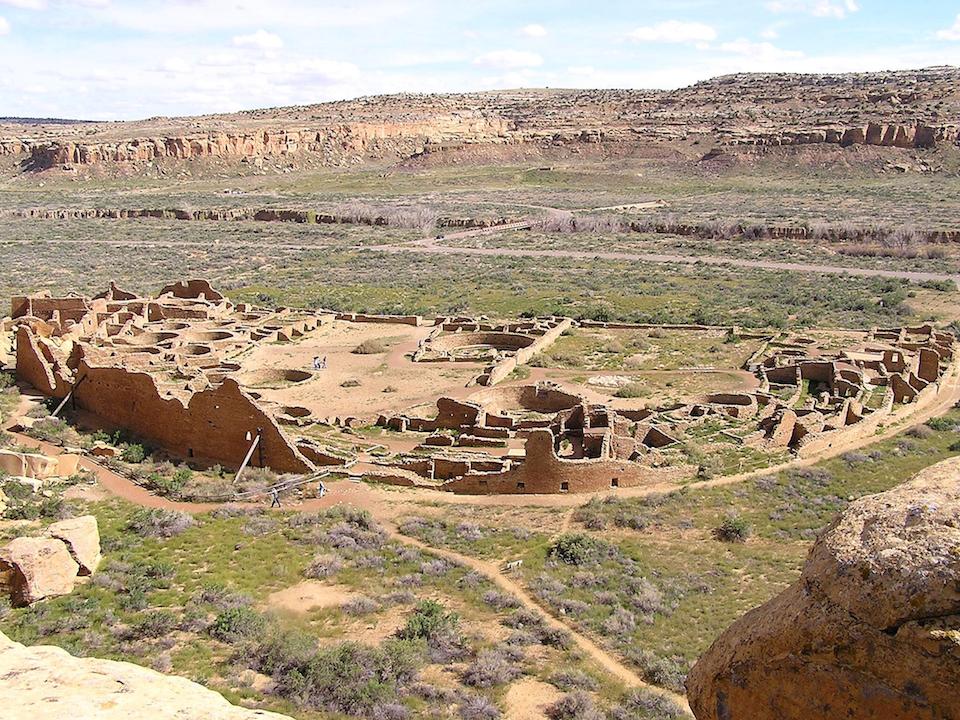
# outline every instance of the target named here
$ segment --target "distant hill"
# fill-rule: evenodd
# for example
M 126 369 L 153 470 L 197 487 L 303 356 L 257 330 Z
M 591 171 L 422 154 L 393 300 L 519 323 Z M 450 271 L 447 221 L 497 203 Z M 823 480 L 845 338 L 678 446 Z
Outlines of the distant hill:
M 60 118 L 39 118 L 17 117 L 8 117 L 0 116 L 0 124 L 33 125 L 51 125 L 56 126 L 96 123 L 101 121 Z
M 960 68 L 933 67 L 916 70 L 847 74 L 788 74 L 760 73 L 723 76 L 673 91 L 623 89 L 522 89 L 454 94 L 397 94 L 310 105 L 252 110 L 238 113 L 106 123 L 16 118 L 0 119 L 0 156 L 22 156 L 19 166 L 31 170 L 84 166 L 135 166 L 139 164 L 208 159 L 221 163 L 288 163 L 347 167 L 366 162 L 395 163 L 429 154 L 456 149 L 476 155 L 507 146 L 547 154 L 559 147 L 656 145 L 663 148 L 710 147 L 815 145 L 921 148 L 957 144 L 960 113 Z M 19 132 L 15 124 L 31 126 L 29 132 Z

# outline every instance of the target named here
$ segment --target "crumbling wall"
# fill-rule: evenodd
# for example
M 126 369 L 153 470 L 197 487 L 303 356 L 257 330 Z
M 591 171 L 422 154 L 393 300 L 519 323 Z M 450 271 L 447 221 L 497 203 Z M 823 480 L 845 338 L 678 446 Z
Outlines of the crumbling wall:
M 183 280 L 164 286 L 158 294 L 158 297 L 168 294 L 181 299 L 203 299 L 207 301 L 216 303 L 224 300 L 224 296 L 219 292 L 213 289 L 207 280 L 199 279 L 193 279 L 189 280 Z
M 524 493 L 553 494 L 562 492 L 577 493 L 599 492 L 613 488 L 676 481 L 690 472 L 689 466 L 678 466 L 667 468 L 655 468 L 633 462 L 608 460 L 564 460 L 557 457 L 554 447 L 554 435 L 548 428 L 530 431 L 526 444 L 526 459 L 519 465 L 501 473 L 472 473 L 443 484 L 442 489 L 465 494 L 520 494 Z
M 16 342 L 16 376 L 20 380 L 28 383 L 44 395 L 63 398 L 69 393 L 71 383 L 65 375 L 69 376 L 69 370 L 62 366 L 42 339 L 36 337 L 27 325 L 22 325 L 17 329 Z
M 350 322 L 365 323 L 399 324 L 417 327 L 424 325 L 423 317 L 415 315 L 375 315 L 355 313 L 337 313 L 336 319 Z
M 582 399 L 578 396 L 547 385 L 507 386 L 481 391 L 471 396 L 470 401 L 481 405 L 489 413 L 498 413 L 519 409 L 542 413 L 554 413 L 569 409 L 581 403 Z

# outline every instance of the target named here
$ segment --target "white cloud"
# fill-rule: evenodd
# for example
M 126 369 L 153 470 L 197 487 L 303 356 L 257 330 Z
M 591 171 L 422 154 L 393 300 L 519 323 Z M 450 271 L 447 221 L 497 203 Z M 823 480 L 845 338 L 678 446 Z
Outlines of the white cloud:
M 857 0 L 772 0 L 766 3 L 767 10 L 777 13 L 802 13 L 818 17 L 829 17 L 837 19 L 844 19 L 847 15 L 857 12 L 860 8 Z
M 436 50 L 438 51 L 400 51 L 387 58 L 386 64 L 395 67 L 408 67 L 426 65 L 439 65 L 451 63 L 460 63 L 468 60 L 469 56 L 460 51 Z
M 274 33 L 270 33 L 262 29 L 260 29 L 251 34 L 234 36 L 232 40 L 234 46 L 241 47 L 247 47 L 267 51 L 279 50 L 284 46 L 284 42 L 282 38 Z
M 639 27 L 628 34 L 628 38 L 640 42 L 683 43 L 705 43 L 716 39 L 717 33 L 714 28 L 703 23 L 669 20 L 650 26 Z
M 0 16 L 0 36 L 4 35 L 9 34 L 10 30 L 10 25 L 8 21 L 4 17 Z
M 23 9 L 36 10 L 43 9 L 47 6 L 45 0 L 0 0 L 0 5 L 5 5 L 17 8 Z
M 548 31 L 543 25 L 537 24 L 529 24 L 522 28 L 520 32 L 525 36 L 533 38 L 541 38 L 548 35 Z
M 169 33 L 182 34 L 187 30 L 192 33 L 229 30 L 244 30 L 250 27 L 265 26 L 276 28 L 335 28 L 386 25 L 409 19 L 425 11 L 431 0 L 351 0 L 351 2 L 323 3 L 322 11 L 318 11 L 316 4 L 295 0 L 163 0 L 163 12 L 145 12 L 140 3 L 106 3 L 102 0 L 81 0 L 86 4 L 103 6 L 90 12 L 92 17 L 100 23 L 152 33 Z
M 4 5 L 20 9 L 31 10 L 44 10 L 48 8 L 50 3 L 46 0 L 0 0 L 0 5 Z M 59 7 L 67 7 L 76 6 L 92 8 L 101 8 L 109 5 L 110 0 L 55 0 L 55 5 Z
M 486 53 L 475 58 L 474 64 L 480 66 L 508 70 L 513 70 L 523 68 L 538 67 L 543 64 L 543 59 L 539 54 L 531 52 L 514 50 L 498 50 Z
M 960 14 L 958 14 L 957 18 L 952 26 L 943 30 L 938 31 L 936 35 L 938 39 L 950 41 L 960 41 Z
M 790 59 L 796 59 L 804 57 L 803 52 L 781 49 L 768 42 L 753 42 L 743 38 L 720 44 L 720 51 L 749 57 L 754 60 L 763 62 Z

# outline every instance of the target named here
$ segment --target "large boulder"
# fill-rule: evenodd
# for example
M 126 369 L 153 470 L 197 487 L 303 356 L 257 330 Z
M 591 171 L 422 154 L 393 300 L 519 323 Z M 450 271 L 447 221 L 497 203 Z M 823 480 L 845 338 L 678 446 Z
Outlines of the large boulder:
M 46 535 L 60 540 L 65 543 L 71 555 L 79 566 L 79 575 L 84 576 L 91 575 L 97 568 L 101 560 L 100 539 L 96 517 L 87 515 L 54 523 L 47 528 Z
M 745 615 L 722 634 L 691 671 L 687 684 L 689 702 L 698 720 L 828 720 L 948 720 L 960 717 L 960 459 L 953 459 L 930 468 L 899 488 L 852 503 L 815 542 L 799 580 L 778 597 Z
M 73 590 L 80 565 L 72 557 L 65 543 L 55 538 L 42 538 L 20 537 L 15 539 L 0 551 L 0 576 L 4 576 L 13 606 L 25 606 L 46 598 L 67 594 Z
M 184 678 L 171 676 L 129 663 L 91 658 L 77 658 L 58 647 L 45 646 L 27 647 L 11 641 L 0 632 L 0 704 L 2 717 L 9 720 L 41 720 L 45 718 L 70 718 L 74 720 L 127 720 L 141 718 L 156 720 L 292 720 L 286 716 L 264 711 L 247 709 L 232 705 L 220 694 Z

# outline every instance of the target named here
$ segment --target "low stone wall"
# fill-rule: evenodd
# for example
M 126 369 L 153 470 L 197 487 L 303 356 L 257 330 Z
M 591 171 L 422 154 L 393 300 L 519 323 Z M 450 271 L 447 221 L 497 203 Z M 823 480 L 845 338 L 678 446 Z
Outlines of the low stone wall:
M 353 313 L 336 313 L 336 319 L 349 322 L 366 323 L 399 324 L 418 327 L 424 325 L 423 317 L 415 315 L 376 315 Z
M 526 459 L 521 464 L 501 473 L 472 473 L 443 484 L 440 489 L 462 494 L 541 494 L 602 492 L 617 488 L 676 481 L 690 474 L 691 468 L 684 466 L 659 469 L 633 462 L 590 460 L 562 460 L 555 455 L 553 433 L 547 429 L 531 430 L 526 445 Z

